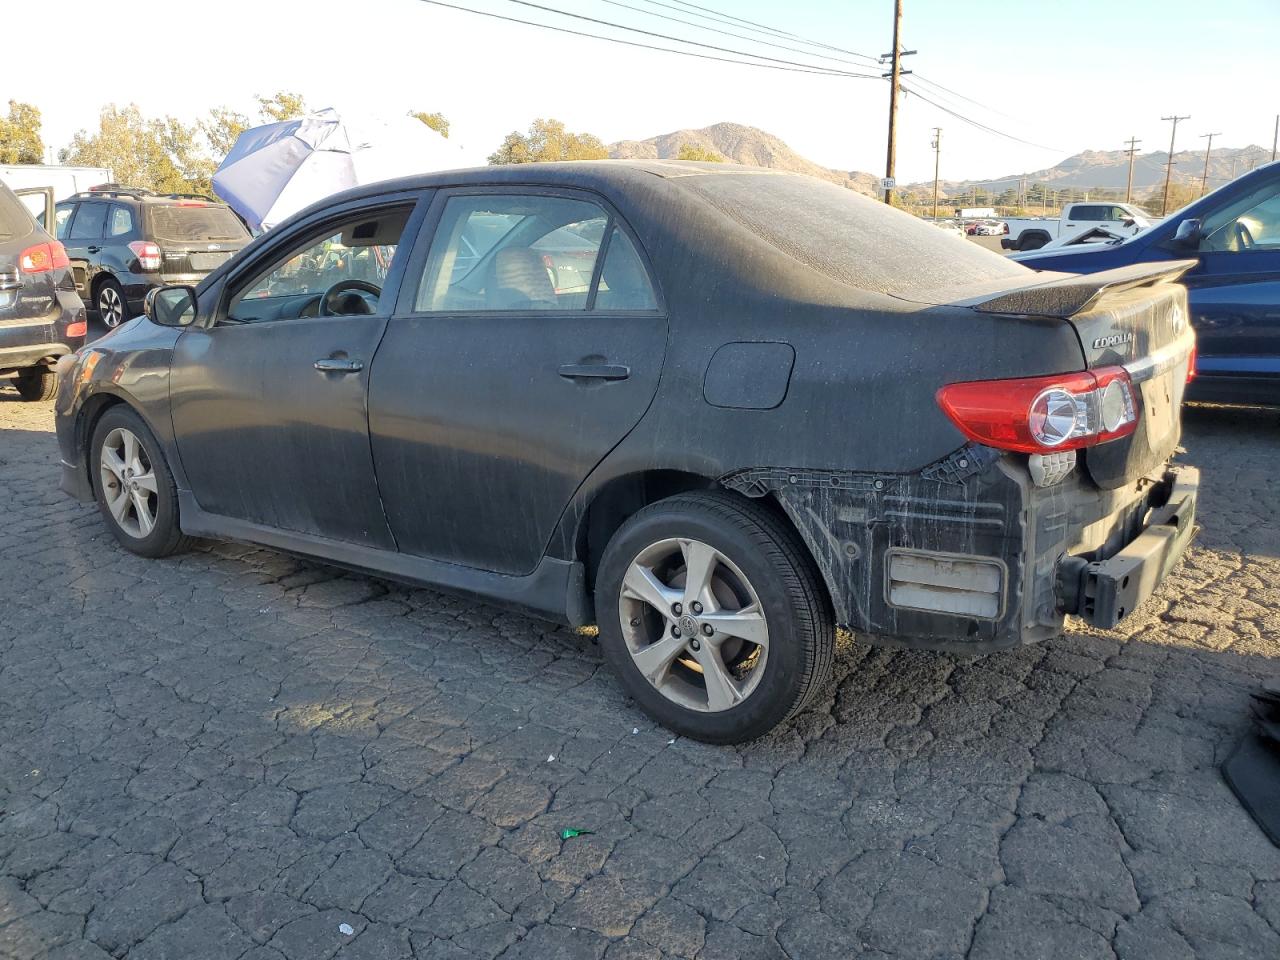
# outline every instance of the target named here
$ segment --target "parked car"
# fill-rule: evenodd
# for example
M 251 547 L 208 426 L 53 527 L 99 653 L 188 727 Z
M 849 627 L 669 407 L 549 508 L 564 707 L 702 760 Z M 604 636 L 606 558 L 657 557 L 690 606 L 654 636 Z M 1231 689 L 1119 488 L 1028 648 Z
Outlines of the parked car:
M 146 292 L 163 284 L 194 284 L 248 243 L 251 234 L 230 208 L 206 196 L 174 194 L 159 195 L 143 189 L 108 183 L 104 189 L 82 192 L 56 206 L 57 237 L 66 245 L 79 295 L 96 310 L 106 327 L 114 327 L 140 313 Z
M 1145 211 L 1133 204 L 1109 202 L 1086 202 L 1065 205 L 1060 218 L 1008 218 L 1005 238 L 1001 241 L 1003 249 L 1023 251 L 1035 250 L 1056 239 L 1069 239 L 1078 233 L 1102 227 L 1130 236 L 1150 227 L 1153 221 Z
M 373 184 L 316 204 L 252 243 L 198 286 L 163 286 L 150 295 L 146 316 L 84 350 L 65 373 L 56 408 L 65 491 L 98 504 L 106 524 L 125 549 L 154 558 L 182 549 L 188 535 L 242 539 L 415 583 L 456 589 L 576 625 L 597 623 L 604 654 L 638 703 L 672 730 L 712 742 L 755 738 L 804 707 L 831 675 L 837 625 L 910 646 L 984 653 L 1060 634 L 1066 613 L 1109 627 L 1136 607 L 1180 556 L 1194 529 L 1197 471 L 1168 463 L 1179 441 L 1179 407 L 1192 342 L 1178 264 L 1047 281 L 999 254 L 952 240 L 921 220 L 815 178 L 732 165 L 612 161 L 487 167 Z M 576 252 L 595 244 L 589 289 L 557 292 L 537 245 L 570 225 Z M 358 256 L 321 256 L 334 241 L 348 250 L 379 248 L 391 263 L 380 283 L 351 274 Z M 469 224 L 498 216 L 511 223 L 477 255 Z M 300 257 L 324 265 L 301 284 L 275 285 Z
M 23 401 L 51 400 L 56 388 L 53 363 L 81 345 L 87 332 L 85 309 L 79 297 L 75 294 L 66 253 L 61 244 L 48 235 L 18 195 L 0 182 L 0 376 L 11 377 Z M 36 188 L 19 191 L 24 195 L 43 197 L 52 208 L 51 188 Z
M 963 239 L 965 236 L 965 230 L 957 221 L 951 220 L 938 220 L 933 222 L 935 226 L 939 228 L 949 235 Z
M 1189 259 L 1195 262 L 1181 280 L 1188 289 L 1191 320 L 1197 331 L 1196 375 L 1187 397 L 1196 401 L 1280 405 L 1280 163 L 1270 163 L 1243 175 L 1179 211 L 1147 231 L 1120 242 L 1093 244 L 1015 256 L 1032 269 L 1090 274 L 1140 264 L 1157 264 Z

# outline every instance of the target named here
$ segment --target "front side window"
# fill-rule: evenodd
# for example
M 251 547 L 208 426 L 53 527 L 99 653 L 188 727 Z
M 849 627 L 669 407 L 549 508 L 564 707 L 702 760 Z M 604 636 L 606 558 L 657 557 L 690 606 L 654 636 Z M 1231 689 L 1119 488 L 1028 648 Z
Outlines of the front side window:
M 238 323 L 305 317 L 373 314 L 377 311 L 382 291 L 412 206 L 363 213 L 300 242 L 234 296 L 228 310 L 228 319 Z
M 73 241 L 98 239 L 102 237 L 107 213 L 107 203 L 81 203 L 77 215 L 72 221 L 69 239 Z
M 1280 182 L 1272 182 L 1254 190 L 1204 219 L 1200 250 L 1219 252 L 1246 252 L 1254 250 L 1272 251 L 1280 249 Z

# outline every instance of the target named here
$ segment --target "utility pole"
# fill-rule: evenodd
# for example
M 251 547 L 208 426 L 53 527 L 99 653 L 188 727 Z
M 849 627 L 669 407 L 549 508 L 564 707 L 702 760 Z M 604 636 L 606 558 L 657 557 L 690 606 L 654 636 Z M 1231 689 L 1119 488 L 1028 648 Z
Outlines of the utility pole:
M 935 173 L 933 189 L 933 218 L 936 222 L 938 218 L 938 199 L 941 131 L 940 127 L 934 129 L 934 139 L 932 145 L 935 152 Z
M 1165 216 L 1168 211 L 1169 190 L 1173 163 L 1174 144 L 1176 136 L 1176 129 L 1179 121 L 1191 118 L 1188 116 L 1175 116 L 1161 117 L 1162 121 L 1172 121 L 1171 139 L 1166 169 L 1166 175 L 1161 217 Z
M 1133 176 L 1134 159 L 1136 151 L 1137 145 L 1141 143 L 1141 140 L 1131 137 L 1127 142 L 1129 149 L 1126 151 L 1128 155 L 1128 174 L 1125 200 L 1126 204 L 1132 201 Z
M 1277 147 L 1280 146 L 1280 114 L 1276 115 L 1275 130 L 1273 134 L 1273 147 L 1271 156 L 1271 160 L 1274 161 L 1277 159 Z
M 1202 197 L 1206 192 L 1210 161 L 1212 141 L 1215 136 L 1221 135 L 1219 132 L 1200 135 L 1203 138 L 1207 138 L 1207 142 L 1204 166 L 1202 177 L 1201 194 Z
M 917 51 L 903 51 L 900 40 L 903 8 L 902 0 L 894 0 L 894 20 L 892 53 L 880 56 L 880 63 L 890 62 L 891 70 L 881 76 L 890 79 L 890 91 L 886 167 L 885 179 L 891 180 L 895 177 L 896 155 L 896 123 L 897 107 L 901 76 L 912 73 L 901 69 L 901 57 L 913 54 Z M 885 188 L 883 200 L 887 204 L 891 204 L 893 188 Z

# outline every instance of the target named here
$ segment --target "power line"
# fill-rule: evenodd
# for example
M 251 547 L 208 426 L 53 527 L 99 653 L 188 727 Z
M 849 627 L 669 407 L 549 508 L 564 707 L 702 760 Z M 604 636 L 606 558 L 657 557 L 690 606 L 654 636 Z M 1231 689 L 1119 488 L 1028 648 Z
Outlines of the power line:
M 987 104 L 983 103 L 932 80 L 916 71 L 914 75 L 917 81 L 925 83 L 929 86 L 998 115 L 1013 119 L 1008 115 Z
M 649 10 L 616 0 L 600 0 L 600 2 L 661 19 L 690 26 L 702 30 L 804 55 L 817 57 L 853 66 L 862 66 L 855 61 L 826 54 L 814 53 L 801 48 L 776 43 L 698 23 Z
M 701 6 L 681 0 L 674 0 L 685 8 L 691 8 L 690 15 L 701 16 L 692 12 L 692 10 L 700 10 L 717 16 L 722 22 L 726 22 L 726 18 L 751 27 L 759 28 L 757 32 L 762 32 L 789 39 L 809 45 L 861 58 L 873 63 L 878 62 L 876 58 L 866 54 L 831 45 L 824 42 L 809 39 L 790 32 L 716 11 L 709 7 Z M 656 0 L 644 0 L 660 6 L 669 6 Z
M 915 88 L 910 88 L 903 86 L 904 90 L 909 93 L 969 125 L 995 135 L 1036 148 L 1058 153 L 1066 152 L 1059 148 L 1037 143 L 1009 134 L 963 115 L 933 100 L 921 93 Z
M 682 38 L 617 23 L 583 15 L 532 2 L 532 0 L 507 0 L 507 2 L 549 13 L 646 36 L 685 44 L 739 56 L 745 56 L 793 67 L 802 67 L 839 76 L 872 77 L 872 74 L 858 74 L 812 64 L 782 59 Z
M 472 14 L 569 35 L 605 41 L 630 47 L 669 53 L 693 58 L 785 72 L 802 73 L 822 76 L 861 79 L 881 79 L 877 76 L 848 73 L 820 68 L 792 67 L 752 61 L 734 59 L 655 45 L 532 21 L 437 0 L 418 0 L 420 3 Z

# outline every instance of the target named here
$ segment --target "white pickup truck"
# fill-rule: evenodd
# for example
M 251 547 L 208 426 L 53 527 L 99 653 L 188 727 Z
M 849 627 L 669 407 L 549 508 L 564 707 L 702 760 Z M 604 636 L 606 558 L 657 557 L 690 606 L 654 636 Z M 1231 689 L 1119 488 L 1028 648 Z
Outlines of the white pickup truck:
M 1059 219 L 1043 218 L 1006 218 L 1008 232 L 1001 242 L 1003 249 L 1024 251 L 1038 249 L 1055 240 L 1068 240 L 1084 232 L 1101 228 L 1116 236 L 1128 237 L 1150 227 L 1154 221 L 1139 207 L 1128 203 L 1095 201 L 1067 204 Z

